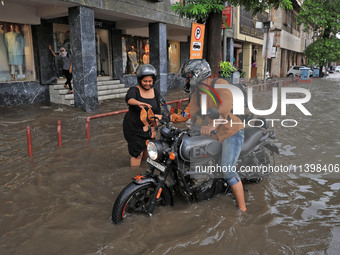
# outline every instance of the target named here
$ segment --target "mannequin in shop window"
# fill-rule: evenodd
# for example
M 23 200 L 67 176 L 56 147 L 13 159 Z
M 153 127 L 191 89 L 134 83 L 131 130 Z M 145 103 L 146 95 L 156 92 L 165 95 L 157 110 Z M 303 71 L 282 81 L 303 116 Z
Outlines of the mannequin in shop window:
M 16 65 L 19 71 L 19 75 L 17 77 L 21 80 L 25 79 L 24 78 L 22 66 L 23 65 L 24 47 L 24 39 L 22 33 L 21 33 L 19 25 L 15 25 L 11 24 L 10 27 L 10 32 L 5 33 L 5 44 L 7 49 L 8 55 L 8 62 L 11 68 L 11 79 L 12 81 L 16 80 L 15 73 L 16 67 Z
M 124 73 L 128 72 L 126 71 L 127 63 L 127 57 L 126 46 L 123 46 L 122 51 L 123 61 L 122 59 L 123 63 L 123 73 Z
M 5 39 L 4 34 L 5 36 L 4 25 L 2 24 L 0 24 L 0 81 L 5 81 L 9 79 L 9 72 L 8 59 L 8 55 L 7 50 L 5 46 Z
M 137 53 L 135 51 L 134 46 L 131 46 L 131 51 L 128 52 L 128 56 L 130 71 L 130 73 L 135 74 L 137 69 L 139 65 L 138 61 L 137 60 Z
M 145 54 L 143 56 L 143 64 L 148 64 L 150 63 L 149 56 L 149 44 L 146 44 L 145 47 Z

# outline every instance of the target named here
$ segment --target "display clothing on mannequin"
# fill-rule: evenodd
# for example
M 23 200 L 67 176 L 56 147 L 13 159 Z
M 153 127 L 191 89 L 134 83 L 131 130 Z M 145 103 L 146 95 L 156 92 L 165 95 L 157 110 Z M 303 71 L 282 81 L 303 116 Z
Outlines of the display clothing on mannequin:
M 150 64 L 149 55 L 148 51 L 147 54 L 146 52 L 143 56 L 143 64 Z
M 123 62 L 123 73 L 126 73 L 127 61 L 127 55 L 126 48 L 124 45 L 122 50 Z
M 8 80 L 9 75 L 8 56 L 7 50 L 5 46 L 5 40 L 4 35 L 5 33 L 3 29 L 3 25 L 1 23 L 0 28 L 0 60 L 1 58 L 0 65 L 0 81 L 4 81 Z
M 11 67 L 11 72 L 12 80 L 15 80 L 15 66 L 18 66 L 19 71 L 19 75 L 18 78 L 23 79 L 23 75 L 22 68 L 24 52 L 24 39 L 22 33 L 20 33 L 19 27 L 17 24 L 15 27 L 16 29 L 14 30 L 14 25 L 10 25 L 10 32 L 5 33 L 5 44 L 7 49 L 8 55 L 8 60 L 9 64 Z
M 150 64 L 149 55 L 149 44 L 146 44 L 145 47 L 145 54 L 143 56 L 143 64 Z
M 131 46 L 131 51 L 128 52 L 128 56 L 129 62 L 130 72 L 133 74 L 135 74 L 137 69 L 139 65 L 138 61 L 137 60 L 137 54 L 134 50 L 134 48 L 135 47 Z

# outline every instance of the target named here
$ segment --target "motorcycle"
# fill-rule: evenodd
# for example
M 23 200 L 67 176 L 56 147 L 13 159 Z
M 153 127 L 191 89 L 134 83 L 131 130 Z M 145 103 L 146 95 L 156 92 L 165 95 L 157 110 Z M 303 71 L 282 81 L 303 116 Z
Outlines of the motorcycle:
M 158 134 L 158 138 L 150 139 L 147 143 L 147 149 L 149 157 L 147 158 L 148 170 L 143 174 L 138 175 L 134 177 L 132 182 L 121 191 L 114 204 L 112 212 L 112 220 L 115 224 L 119 224 L 126 218 L 134 214 L 145 214 L 151 216 L 156 206 L 168 206 L 174 204 L 174 195 L 178 194 L 183 197 L 189 202 L 198 202 L 204 200 L 211 199 L 214 195 L 228 191 L 229 187 L 220 174 L 210 171 L 197 171 L 197 169 L 208 169 L 218 165 L 221 159 L 221 146 L 220 142 L 210 136 L 204 136 L 200 135 L 200 127 L 196 126 L 194 120 L 190 129 L 181 130 L 173 126 L 169 119 L 169 113 L 165 113 L 162 119 L 159 119 Z M 241 171 L 239 170 L 247 166 L 267 167 L 274 164 L 274 154 L 279 154 L 278 147 L 269 140 L 275 138 L 274 131 L 268 130 L 268 122 L 264 119 L 259 119 L 262 125 L 261 127 L 246 127 L 244 143 L 236 167 L 242 181 L 252 182 L 260 180 L 271 172 L 269 171 Z M 209 108 L 206 116 L 212 119 L 217 119 L 219 114 L 216 108 Z

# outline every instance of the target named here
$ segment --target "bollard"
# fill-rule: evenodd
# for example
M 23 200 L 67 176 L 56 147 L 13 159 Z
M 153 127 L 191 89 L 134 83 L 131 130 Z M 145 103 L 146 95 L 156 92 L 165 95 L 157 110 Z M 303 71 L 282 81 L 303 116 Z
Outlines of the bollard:
M 62 139 L 61 124 L 61 120 L 59 120 L 57 121 L 57 125 L 58 141 L 58 146 L 61 147 L 62 147 Z
M 88 116 L 86 119 L 86 136 L 87 140 L 90 140 L 90 119 Z
M 27 138 L 28 152 L 28 156 L 31 157 L 33 156 L 32 145 L 31 129 L 30 126 L 27 126 L 26 129 Z

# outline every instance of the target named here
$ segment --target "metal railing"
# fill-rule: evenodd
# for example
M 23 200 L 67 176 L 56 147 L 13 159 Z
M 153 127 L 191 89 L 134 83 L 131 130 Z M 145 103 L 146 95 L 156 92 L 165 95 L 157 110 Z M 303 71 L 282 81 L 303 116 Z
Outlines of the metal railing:
M 87 117 L 86 120 L 86 136 L 87 140 L 90 140 L 90 120 L 100 118 L 111 116 L 119 114 L 128 112 L 128 109 L 123 109 L 125 110 L 121 110 L 107 113 L 99 114 Z M 177 108 L 180 109 L 181 105 L 182 102 L 187 101 L 190 99 L 188 98 L 184 98 L 186 99 L 175 100 L 167 102 L 166 101 L 167 106 L 169 104 L 177 103 Z
M 279 87 L 277 88 L 289 86 L 300 81 L 300 78 L 298 77 L 289 78 L 291 77 L 285 77 L 287 78 L 268 78 L 265 83 L 256 82 L 257 80 L 253 81 L 255 80 L 249 82 L 245 84 L 245 87 L 251 87 L 257 89 L 258 89 L 259 93 L 261 91 L 266 91 L 270 90 L 274 87 Z

